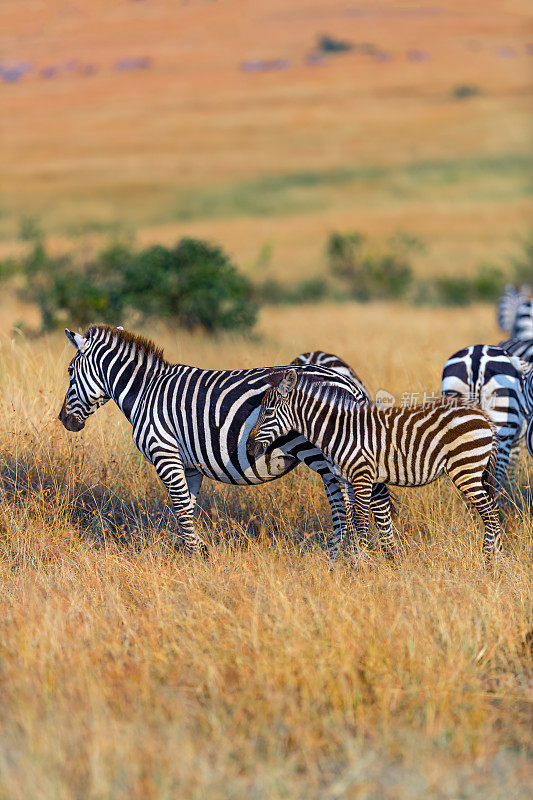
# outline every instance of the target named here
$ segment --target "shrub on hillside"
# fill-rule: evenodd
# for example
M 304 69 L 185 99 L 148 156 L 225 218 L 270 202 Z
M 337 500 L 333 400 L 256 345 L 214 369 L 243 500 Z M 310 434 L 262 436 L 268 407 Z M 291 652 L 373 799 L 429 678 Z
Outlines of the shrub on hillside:
M 154 316 L 167 318 L 188 329 L 201 328 L 213 332 L 220 330 L 248 330 L 256 321 L 257 306 L 252 300 L 251 283 L 239 273 L 227 254 L 219 247 L 199 240 L 184 238 L 173 249 L 157 245 L 137 251 L 124 244 L 114 244 L 83 265 L 77 265 L 68 257 L 50 258 L 41 241 L 36 242 L 23 267 L 26 278 L 25 297 L 37 303 L 41 311 L 43 330 L 49 330 L 65 323 L 83 326 L 95 320 L 119 323 L 127 309 L 133 309 L 144 317 Z
M 340 285 L 344 295 L 362 301 L 374 299 L 397 299 L 406 296 L 412 282 L 412 269 L 409 258 L 410 253 L 421 247 L 420 241 L 401 232 L 388 239 L 383 249 L 372 249 L 367 245 L 365 237 L 357 231 L 345 233 L 333 232 L 329 237 L 326 250 L 330 271 Z

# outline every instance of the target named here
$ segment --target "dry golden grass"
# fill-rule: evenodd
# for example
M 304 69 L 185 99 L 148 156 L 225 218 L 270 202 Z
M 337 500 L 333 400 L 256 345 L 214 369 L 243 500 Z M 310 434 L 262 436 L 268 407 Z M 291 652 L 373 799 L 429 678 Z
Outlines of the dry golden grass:
M 508 517 L 504 556 L 494 573 L 482 568 L 480 527 L 445 481 L 424 489 L 397 492 L 402 553 L 392 565 L 376 553 L 357 566 L 347 557 L 331 569 L 320 545 L 328 526 L 327 504 L 315 475 L 300 470 L 267 486 L 247 490 L 205 483 L 201 505 L 201 532 L 213 544 L 206 564 L 168 551 L 172 525 L 165 493 L 130 441 L 128 428 L 115 408 L 105 406 L 78 436 L 63 431 L 56 417 L 65 387 L 69 345 L 60 337 L 30 341 L 0 338 L 0 457 L 3 488 L 0 498 L 0 687 L 0 796 L 14 800 L 72 798 L 306 798 L 527 798 L 533 781 L 532 524 L 522 505 Z M 497 338 L 490 310 L 481 306 L 465 311 L 420 310 L 391 305 L 359 306 L 266 310 L 261 317 L 261 340 L 209 339 L 154 329 L 170 358 L 217 368 L 284 363 L 301 350 L 320 345 L 349 359 L 374 389 L 384 386 L 395 392 L 438 388 L 443 360 L 462 344 Z M 526 458 L 521 465 L 521 484 L 529 483 Z

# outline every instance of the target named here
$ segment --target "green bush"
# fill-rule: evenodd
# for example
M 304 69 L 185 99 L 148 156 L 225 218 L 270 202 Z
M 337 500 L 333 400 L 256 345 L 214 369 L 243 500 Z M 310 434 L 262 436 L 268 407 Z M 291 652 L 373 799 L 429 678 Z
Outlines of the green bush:
M 325 54 L 343 53 L 351 50 L 353 47 L 352 43 L 344 40 L 338 39 L 328 35 L 321 35 L 318 40 L 318 50 Z
M 356 231 L 343 233 L 335 232 L 329 235 L 326 251 L 330 272 L 341 286 L 341 290 L 346 296 L 362 301 L 374 299 L 398 299 L 406 295 L 412 283 L 412 269 L 409 259 L 409 253 L 421 246 L 419 241 L 405 234 L 399 233 L 388 239 L 383 250 L 369 249 L 364 236 Z
M 331 290 L 326 279 L 316 277 L 299 282 L 290 286 L 280 283 L 276 278 L 269 278 L 263 282 L 256 285 L 254 291 L 254 295 L 259 303 L 278 305 L 289 304 L 293 305 L 306 303 L 319 302 L 323 301 L 331 297 Z
M 41 311 L 43 329 L 48 330 L 67 322 L 83 327 L 93 320 L 120 323 L 127 308 L 133 309 L 144 317 L 154 316 L 172 319 L 179 325 L 190 329 L 202 328 L 208 331 L 250 329 L 256 321 L 257 306 L 252 300 L 252 289 L 249 280 L 241 275 L 221 248 L 196 239 L 182 239 L 173 249 L 158 245 L 136 251 L 124 244 L 114 244 L 88 262 L 78 267 L 69 257 L 55 258 L 49 257 L 41 240 L 35 243 L 23 266 L 26 282 L 24 297 L 37 303 Z
M 466 99 L 477 96 L 481 94 L 481 90 L 478 86 L 474 85 L 466 84 L 461 84 L 454 87 L 451 92 L 452 96 L 456 99 Z
M 473 288 L 476 300 L 488 302 L 495 302 L 502 296 L 507 281 L 503 272 L 499 269 L 495 267 L 485 265 L 480 267 L 473 279 Z
M 474 293 L 471 279 L 452 276 L 446 276 L 435 279 L 435 285 L 437 296 L 441 304 L 456 306 L 468 305 L 474 298 Z

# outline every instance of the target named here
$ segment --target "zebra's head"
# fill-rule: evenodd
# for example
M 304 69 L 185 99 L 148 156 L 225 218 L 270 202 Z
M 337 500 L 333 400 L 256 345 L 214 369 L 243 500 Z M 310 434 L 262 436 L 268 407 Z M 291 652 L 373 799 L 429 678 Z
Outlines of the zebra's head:
M 250 454 L 257 458 L 265 452 L 269 445 L 281 436 L 289 432 L 293 428 L 290 411 L 290 396 L 297 382 L 297 375 L 296 370 L 291 369 L 281 372 L 275 373 L 268 379 L 272 387 L 263 398 L 258 419 L 250 433 L 247 445 Z
M 66 336 L 76 348 L 76 353 L 68 366 L 69 386 L 59 414 L 59 419 L 68 431 L 78 432 L 84 428 L 86 419 L 110 399 L 103 385 L 102 380 L 91 356 L 92 348 L 91 338 L 84 338 L 81 334 L 65 329 Z

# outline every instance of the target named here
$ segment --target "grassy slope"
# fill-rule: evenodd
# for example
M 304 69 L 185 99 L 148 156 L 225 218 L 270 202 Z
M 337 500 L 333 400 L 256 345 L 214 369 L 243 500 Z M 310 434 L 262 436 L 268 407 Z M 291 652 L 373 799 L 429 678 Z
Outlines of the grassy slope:
M 405 550 L 393 566 L 374 555 L 356 569 L 347 561 L 332 569 L 313 546 L 328 529 L 327 503 L 316 478 L 302 470 L 267 486 L 244 490 L 205 482 L 200 526 L 214 546 L 207 565 L 169 554 L 165 548 L 170 532 L 166 495 L 131 443 L 128 427 L 114 407 L 102 408 L 79 437 L 64 431 L 55 418 L 64 392 L 70 347 L 60 338 L 13 341 L 0 339 L 2 363 L 0 449 L 6 495 L 0 495 L 0 592 L 3 611 L 0 622 L 1 718 L 0 797 L 27 798 L 327 798 L 527 797 L 531 781 L 531 654 L 523 642 L 531 630 L 532 532 L 530 517 L 519 507 L 509 518 L 505 536 L 506 553 L 496 574 L 485 573 L 480 558 L 481 531 L 445 480 L 425 489 L 398 491 L 398 521 Z M 169 358 L 218 367 L 285 362 L 304 348 L 323 345 L 350 360 L 374 390 L 383 386 L 395 392 L 438 389 L 441 365 L 463 343 L 497 336 L 490 310 L 474 306 L 470 311 L 416 310 L 388 306 L 303 308 L 263 313 L 261 341 L 211 340 L 159 331 Z M 300 556 L 293 543 L 296 538 L 306 545 Z M 520 482 L 528 484 L 523 460 Z
M 530 121 L 530 58 L 525 54 L 527 2 L 509 4 L 452 1 L 428 14 L 390 3 L 354 16 L 343 3 L 319 4 L 306 0 L 217 3 L 195 0 L 185 5 L 157 0 L 145 3 L 92 3 L 90 10 L 55 0 L 49 4 L 5 2 L 3 31 L 0 42 L 6 58 L 31 59 L 39 68 L 76 58 L 101 67 L 91 78 L 67 72 L 48 82 L 32 74 L 16 85 L 0 84 L 5 113 L 2 217 L 0 221 L 3 253 L 13 248 L 19 218 L 26 213 L 39 216 L 58 247 L 67 247 L 79 236 L 100 236 L 119 227 L 139 229 L 141 241 L 171 240 L 185 233 L 217 238 L 248 268 L 266 240 L 273 244 L 272 274 L 300 276 L 321 271 L 324 238 L 331 228 L 358 228 L 379 237 L 401 227 L 427 239 L 430 253 L 416 265 L 420 272 L 470 271 L 483 259 L 504 253 L 527 226 L 531 170 Z M 304 58 L 322 32 L 375 43 L 395 55 L 391 63 L 378 63 L 364 55 L 348 54 L 319 67 L 305 67 Z M 246 58 L 290 57 L 292 68 L 278 73 L 244 75 L 237 67 Z M 118 58 L 152 55 L 152 70 L 121 74 L 111 68 Z M 478 85 L 483 94 L 466 101 L 453 101 L 451 87 L 466 83 Z M 430 61 L 409 63 L 404 54 L 413 48 L 428 49 Z M 497 57 L 500 46 L 515 47 L 515 59 Z

